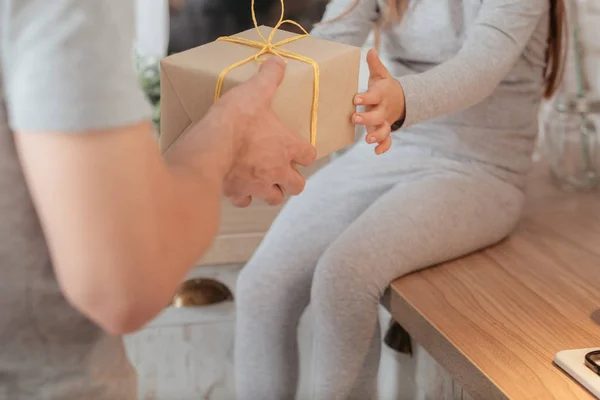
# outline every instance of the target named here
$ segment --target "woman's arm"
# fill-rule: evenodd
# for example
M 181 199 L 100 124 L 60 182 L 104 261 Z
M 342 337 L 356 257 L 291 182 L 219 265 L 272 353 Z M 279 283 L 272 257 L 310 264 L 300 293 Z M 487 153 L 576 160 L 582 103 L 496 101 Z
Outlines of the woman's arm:
M 459 53 L 452 59 L 424 73 L 398 78 L 404 92 L 406 106 L 404 128 L 423 121 L 454 113 L 470 107 L 482 101 L 494 91 L 519 58 L 544 14 L 549 10 L 549 0 L 484 0 L 476 23 L 469 29 L 465 43 Z
M 316 25 L 311 32 L 312 35 L 318 38 L 344 43 L 355 46 L 363 46 L 379 17 L 378 11 L 377 0 L 357 0 L 338 0 L 333 0 L 328 5 L 321 24 Z M 338 20 L 337 18 L 348 12 L 350 10 L 349 14 L 342 17 Z

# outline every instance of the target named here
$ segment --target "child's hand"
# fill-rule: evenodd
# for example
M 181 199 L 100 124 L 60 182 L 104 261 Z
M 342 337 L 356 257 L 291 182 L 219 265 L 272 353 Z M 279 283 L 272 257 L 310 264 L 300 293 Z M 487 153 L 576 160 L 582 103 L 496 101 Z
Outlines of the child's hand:
M 379 143 L 375 149 L 376 154 L 383 154 L 389 150 L 392 142 L 390 137 L 392 124 L 405 116 L 405 102 L 403 89 L 397 80 L 393 78 L 387 69 L 380 60 L 375 49 L 371 49 L 367 56 L 367 61 L 369 66 L 370 74 L 367 92 L 359 94 L 355 96 L 355 105 L 365 106 L 365 112 L 361 113 L 356 113 L 353 117 L 353 122 L 358 125 L 363 125 L 367 127 L 367 134 L 366 139 L 368 143 Z

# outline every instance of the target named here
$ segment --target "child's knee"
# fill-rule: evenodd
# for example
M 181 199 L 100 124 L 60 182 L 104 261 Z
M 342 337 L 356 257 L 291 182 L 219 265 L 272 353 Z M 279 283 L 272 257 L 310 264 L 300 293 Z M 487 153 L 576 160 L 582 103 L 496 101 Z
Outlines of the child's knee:
M 378 304 L 386 288 L 389 284 L 381 275 L 376 273 L 377 265 L 373 263 L 365 255 L 365 249 L 355 243 L 350 243 L 338 240 L 326 251 L 319 261 L 314 276 L 311 297 L 312 301 L 329 303 L 366 302 Z
M 239 311 L 259 316 L 266 314 L 276 314 L 280 312 L 286 312 L 291 313 L 297 309 L 301 312 L 308 304 L 310 292 L 310 281 L 306 282 L 299 276 L 288 272 L 273 265 L 257 265 L 251 262 L 240 272 L 236 285 L 236 306 Z
M 266 282 L 266 278 L 259 268 L 256 268 L 251 265 L 248 265 L 242 269 L 237 278 L 235 295 L 236 299 L 236 304 L 238 308 L 263 308 L 263 303 L 268 303 L 268 299 L 263 298 L 267 296 L 268 288 Z

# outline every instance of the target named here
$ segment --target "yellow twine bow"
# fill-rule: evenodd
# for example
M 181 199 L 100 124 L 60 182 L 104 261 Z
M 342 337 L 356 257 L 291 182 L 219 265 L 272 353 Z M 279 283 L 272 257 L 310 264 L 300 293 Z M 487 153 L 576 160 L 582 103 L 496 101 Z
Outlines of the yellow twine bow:
M 262 40 L 261 42 L 238 37 L 221 37 L 216 40 L 240 44 L 261 49 L 258 53 L 243 60 L 233 64 L 221 72 L 217 82 L 215 94 L 215 102 L 220 98 L 222 91 L 225 78 L 229 72 L 253 60 L 260 62 L 260 57 L 266 54 L 272 54 L 280 57 L 284 59 L 289 58 L 309 64 L 313 67 L 314 78 L 313 85 L 313 97 L 311 114 L 310 133 L 310 141 L 311 145 L 316 146 L 316 136 L 319 95 L 319 87 L 320 73 L 318 63 L 310 58 L 294 52 L 279 48 L 282 46 L 303 38 L 310 37 L 309 33 L 297 22 L 290 20 L 284 20 L 284 0 L 281 0 L 281 15 L 279 21 L 266 39 L 262 33 L 261 34 L 258 24 L 255 11 L 255 0 L 252 0 L 252 17 L 255 28 Z M 300 28 L 304 33 L 288 39 L 275 43 L 273 41 L 276 32 L 284 23 L 290 23 Z

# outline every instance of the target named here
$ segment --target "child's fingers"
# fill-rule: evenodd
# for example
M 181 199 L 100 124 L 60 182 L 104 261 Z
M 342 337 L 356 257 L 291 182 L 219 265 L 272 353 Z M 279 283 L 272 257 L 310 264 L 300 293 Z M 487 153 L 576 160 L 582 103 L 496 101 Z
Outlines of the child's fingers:
M 390 136 L 388 136 L 385 140 L 380 143 L 375 149 L 375 153 L 378 155 L 384 154 L 386 152 L 390 149 L 392 144 L 392 140 Z
M 385 111 L 380 107 L 376 107 L 369 111 L 354 114 L 353 121 L 356 125 L 371 126 L 378 126 L 382 124 L 386 121 L 385 116 Z
M 355 96 L 354 103 L 355 101 L 355 105 L 362 106 L 362 105 L 369 106 L 377 105 L 382 104 L 383 98 L 380 92 L 376 91 L 370 91 L 362 93 Z
M 391 127 L 389 123 L 385 122 L 379 126 L 374 130 L 368 133 L 366 137 L 367 142 L 370 143 L 382 142 L 391 135 Z
M 367 62 L 369 67 L 370 75 L 370 79 L 376 78 L 374 79 L 381 78 L 386 78 L 390 76 L 390 74 L 388 70 L 385 66 L 381 61 L 379 57 L 378 52 L 374 49 L 370 49 L 367 55 Z
M 252 201 L 252 197 L 248 196 L 235 196 L 231 198 L 231 201 L 234 206 L 238 208 L 245 208 L 251 205 Z

